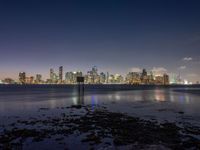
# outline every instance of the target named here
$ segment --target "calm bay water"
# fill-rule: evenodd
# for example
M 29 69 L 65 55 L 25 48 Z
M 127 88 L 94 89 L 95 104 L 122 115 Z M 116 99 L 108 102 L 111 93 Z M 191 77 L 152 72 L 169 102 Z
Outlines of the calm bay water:
M 7 88 L 6 90 L 1 87 L 0 92 L 0 119 L 6 116 L 21 115 L 21 116 L 32 115 L 37 112 L 38 108 L 51 108 L 52 110 L 58 107 L 62 107 L 81 104 L 101 105 L 105 106 L 112 111 L 126 112 L 130 114 L 136 115 L 147 118 L 151 118 L 165 120 L 172 120 L 176 119 L 181 116 L 185 116 L 195 121 L 200 121 L 200 94 L 192 94 L 184 91 L 180 92 L 176 92 L 173 88 L 160 89 L 158 88 L 150 90 L 151 89 L 145 90 L 112 91 L 100 90 L 86 90 L 83 97 L 78 97 L 77 89 L 73 87 L 65 88 L 40 88 L 36 89 L 30 87 L 25 89 L 11 88 Z M 200 88 L 196 88 L 193 90 L 200 90 Z M 185 114 L 179 113 L 181 112 Z

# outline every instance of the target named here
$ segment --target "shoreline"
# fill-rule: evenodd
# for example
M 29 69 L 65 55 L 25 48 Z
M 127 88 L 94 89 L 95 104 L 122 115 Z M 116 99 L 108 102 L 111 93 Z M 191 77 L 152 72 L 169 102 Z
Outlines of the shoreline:
M 177 85 L 173 84 L 167 85 L 140 85 L 122 84 L 84 84 L 85 89 L 117 89 L 122 90 L 122 89 L 126 90 L 137 89 L 155 89 L 159 88 L 162 89 L 169 88 L 167 89 L 174 88 L 200 88 L 200 84 L 186 85 Z M 78 84 L 0 84 L 0 88 L 74 88 L 78 87 Z
M 131 148 L 140 149 L 147 149 L 154 145 L 154 147 L 158 149 L 162 148 L 167 149 L 187 149 L 191 148 L 198 149 L 200 148 L 200 144 L 198 139 L 191 135 L 200 135 L 200 128 L 189 126 L 185 126 L 181 127 L 174 123 L 167 122 L 163 123 L 159 123 L 156 121 L 148 121 L 122 113 L 109 111 L 105 107 L 99 106 L 93 107 L 89 105 L 73 105 L 68 107 L 58 107 L 57 110 L 63 110 L 71 112 L 69 113 L 61 113 L 56 116 L 48 115 L 48 111 L 52 110 L 49 108 L 40 108 L 38 111 L 43 114 L 43 118 L 30 118 L 26 120 L 18 118 L 18 120 L 5 127 L 1 126 L 5 130 L 0 135 L 0 148 L 4 149 L 21 148 L 28 148 L 26 144 L 40 144 L 46 140 L 53 140 L 56 144 L 61 145 L 62 149 L 65 147 L 68 148 L 67 141 L 71 135 L 76 137 L 80 147 L 84 144 L 88 145 L 88 147 L 82 149 L 97 149 L 104 146 L 113 148 L 116 147 L 131 146 Z M 77 112 L 81 112 L 78 115 Z

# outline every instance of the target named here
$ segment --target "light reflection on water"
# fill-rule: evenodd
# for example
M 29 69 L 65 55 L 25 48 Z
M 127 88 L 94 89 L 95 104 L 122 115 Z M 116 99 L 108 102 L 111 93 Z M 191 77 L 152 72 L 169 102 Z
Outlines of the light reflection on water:
M 109 109 L 124 112 L 140 114 L 151 114 L 155 113 L 159 114 L 162 113 L 156 110 L 163 109 L 175 110 L 172 112 L 183 111 L 188 115 L 194 115 L 199 116 L 200 112 L 200 99 L 199 101 L 200 96 L 181 92 L 175 92 L 171 90 L 156 89 L 154 90 L 146 90 L 124 91 L 108 91 L 110 92 L 102 91 L 100 92 L 96 91 L 90 92 L 86 92 L 85 95 L 79 96 L 77 95 L 76 91 L 60 91 L 60 92 L 52 90 L 51 91 L 33 92 L 29 91 L 25 93 L 25 95 L 14 91 L 6 94 L 4 93 L 0 93 L 0 116 L 7 115 L 7 116 L 11 115 L 20 114 L 20 115 L 27 114 L 33 114 L 40 108 L 45 107 L 49 108 L 64 107 L 72 105 L 78 105 L 89 104 L 93 106 L 100 105 L 106 105 Z
M 162 101 L 160 102 L 165 101 L 166 101 L 165 95 L 164 92 L 165 91 L 159 90 L 156 89 L 154 92 L 155 100 L 158 101 Z

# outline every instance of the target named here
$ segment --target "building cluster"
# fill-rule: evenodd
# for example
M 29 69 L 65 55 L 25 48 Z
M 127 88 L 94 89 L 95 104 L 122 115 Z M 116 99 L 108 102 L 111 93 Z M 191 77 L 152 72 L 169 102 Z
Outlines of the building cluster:
M 140 72 L 128 72 L 126 76 L 124 78 L 122 75 L 118 74 L 111 74 L 108 72 L 98 72 L 98 70 L 96 66 L 92 67 L 91 70 L 87 71 L 84 75 L 81 71 L 71 72 L 64 72 L 63 70 L 63 66 L 60 66 L 57 72 L 52 67 L 49 71 L 49 76 L 47 80 L 43 79 L 41 74 L 37 74 L 34 76 L 27 76 L 26 72 L 20 72 L 18 77 L 18 81 L 16 81 L 10 78 L 5 78 L 4 80 L 0 80 L 0 84 L 17 84 L 15 83 L 22 84 L 77 84 L 77 77 L 84 77 L 84 83 L 87 84 L 125 84 L 142 85 L 146 84 L 153 85 L 159 85 L 178 84 L 192 84 L 192 83 L 182 79 L 180 75 L 171 75 L 169 79 L 169 75 L 165 73 L 160 75 L 154 75 L 152 71 L 148 72 L 144 69 Z M 195 83 L 199 85 L 199 82 Z
M 180 75 L 180 72 L 178 75 L 174 74 L 172 74 L 170 80 L 170 84 L 182 84 L 186 85 L 189 84 L 193 84 L 193 83 L 187 80 L 182 78 Z M 195 84 L 199 84 L 199 80 L 198 82 L 197 80 Z
M 77 82 L 77 77 L 84 77 L 84 80 L 85 84 L 137 84 L 148 84 L 163 85 L 167 85 L 170 83 L 169 80 L 169 75 L 165 74 L 159 76 L 155 76 L 152 72 L 148 73 L 144 68 L 141 72 L 129 72 L 124 78 L 122 75 L 118 74 L 111 74 L 108 72 L 100 72 L 99 74 L 97 67 L 95 66 L 85 74 L 84 75 L 81 71 L 71 72 L 73 71 L 64 73 L 63 68 L 63 66 L 60 66 L 58 72 L 56 72 L 52 67 L 49 72 L 49 77 L 45 82 L 42 78 L 42 74 L 36 74 L 36 76 L 27 76 L 25 72 L 20 72 L 19 75 L 19 79 L 18 83 L 23 84 L 76 84 Z M 9 79 L 5 79 L 7 83 L 14 83 L 14 80 L 7 78 Z
M 51 70 L 50 68 L 50 73 L 49 77 L 50 77 L 46 82 L 50 84 L 76 84 L 77 82 L 77 77 L 84 77 L 84 82 L 87 84 L 103 84 L 108 83 L 112 84 L 117 83 L 124 83 L 123 77 L 122 76 L 118 74 L 114 75 L 113 74 L 105 73 L 104 72 L 98 73 L 98 70 L 96 66 L 92 67 L 92 69 L 85 74 L 84 75 L 81 71 L 71 72 L 65 72 L 67 73 L 63 74 L 63 66 L 59 67 L 59 71 L 57 75 L 52 68 Z
M 154 76 L 152 71 L 151 73 L 150 71 L 149 75 L 145 69 L 143 69 L 141 73 L 139 72 L 129 72 L 126 77 L 125 81 L 127 82 L 125 83 L 132 84 L 148 84 L 163 85 L 168 85 L 169 83 L 169 75 L 166 74 Z
M 44 83 L 44 81 L 42 79 L 42 75 L 40 74 L 36 74 L 36 75 L 35 79 L 34 76 L 28 76 L 30 77 L 26 76 L 26 73 L 24 72 L 20 72 L 19 75 L 19 83 L 24 84 L 37 84 Z

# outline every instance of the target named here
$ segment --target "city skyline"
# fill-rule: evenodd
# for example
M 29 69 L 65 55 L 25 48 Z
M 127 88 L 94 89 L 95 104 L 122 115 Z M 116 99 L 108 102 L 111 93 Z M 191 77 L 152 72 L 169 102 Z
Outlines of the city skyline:
M 112 70 L 106 70 L 98 69 L 99 73 L 103 72 L 104 73 L 110 72 L 109 73 L 114 75 L 118 74 L 124 77 L 126 77 L 127 73 L 131 72 L 142 73 L 142 71 L 143 69 L 148 70 L 148 73 L 152 72 L 154 75 L 155 76 L 161 76 L 164 74 L 168 74 L 170 77 L 170 79 L 174 78 L 176 75 L 176 77 L 180 76 L 180 77 L 184 82 L 184 80 L 189 82 L 196 83 L 200 81 L 198 80 L 188 80 L 188 78 L 184 78 L 182 75 L 182 70 L 185 69 L 185 66 L 182 66 L 178 69 L 177 73 L 171 72 L 165 68 L 163 67 L 154 67 L 151 69 L 147 69 L 143 67 L 143 68 L 138 67 L 134 67 L 130 69 L 125 72 L 121 73 L 117 72 L 112 72 Z M 1 82 L 2 81 L 7 78 L 14 79 L 12 80 L 18 81 L 19 79 L 19 73 L 22 72 L 22 73 L 25 72 L 27 76 L 35 77 L 38 75 L 42 75 L 43 80 L 45 80 L 45 81 L 51 78 L 48 69 L 45 69 L 46 74 L 44 74 L 40 72 L 30 72 L 26 70 L 22 70 L 17 72 L 14 76 L 15 77 L 9 76 L 7 76 L 0 78 Z M 55 73 L 57 72 L 58 79 L 60 80 L 64 80 L 63 76 L 64 78 L 65 73 L 70 72 L 82 72 L 83 74 L 84 75 L 88 73 L 88 70 L 89 68 L 85 70 L 77 69 L 69 70 L 63 66 L 58 66 L 56 67 L 50 67 L 50 73 L 51 71 Z M 93 67 L 97 67 L 95 64 Z M 61 78 L 61 74 L 63 75 Z M 42 72 L 44 72 L 43 70 Z M 194 77 L 193 75 L 192 77 Z
M 123 74 L 126 74 L 124 75 L 117 73 L 113 74 L 112 72 L 99 70 L 97 66 L 94 66 L 90 69 L 85 72 L 82 72 L 82 70 L 70 71 L 72 70 L 65 70 L 63 66 L 59 66 L 57 69 L 53 68 L 49 68 L 49 73 L 47 78 L 44 78 L 43 74 L 37 73 L 32 74 L 25 72 L 19 72 L 18 77 L 18 79 L 13 79 L 8 77 L 3 79 L 4 80 L 0 80 L 0 83 L 7 84 L 11 84 L 15 83 L 22 84 L 76 84 L 77 82 L 77 77 L 84 77 L 85 83 L 88 84 L 106 84 L 104 83 L 114 84 L 162 84 L 166 85 L 171 84 L 199 84 L 199 81 L 192 82 L 188 80 L 183 78 L 180 73 L 178 74 L 168 74 L 167 71 L 162 68 L 154 68 L 151 70 L 146 70 L 145 68 L 141 69 L 137 68 L 132 68 L 132 70 Z
M 0 12 L 2 15 L 0 21 L 0 80 L 9 77 L 16 79 L 18 78 L 18 72 L 24 71 L 33 74 L 38 72 L 47 78 L 48 74 L 48 68 L 54 68 L 61 65 L 65 66 L 67 70 L 81 70 L 85 73 L 88 68 L 94 64 L 101 70 L 103 70 L 124 75 L 131 70 L 140 70 L 145 67 L 148 70 L 165 70 L 169 73 L 180 74 L 184 78 L 190 81 L 195 82 L 200 80 L 200 55 L 199 51 L 200 47 L 200 21 L 199 0 L 172 0 L 164 1 L 152 0 L 151 2 L 147 0 L 135 1 L 93 1 L 89 0 L 81 1 L 60 1 L 58 2 L 51 0 L 47 3 L 44 1 L 16 1 L 0 1 Z
M 184 76 L 184 72 L 186 68 L 186 66 L 184 65 L 182 66 L 181 66 L 174 72 L 171 71 L 164 67 L 149 67 L 146 69 L 154 72 L 157 74 L 161 74 L 166 73 L 172 75 L 181 75 L 183 78 L 193 82 L 200 81 L 199 74 L 189 73 L 188 76 Z M 42 74 L 44 79 L 48 79 L 49 77 L 49 72 L 47 68 L 42 69 L 44 70 L 39 70 L 35 72 L 34 73 L 31 69 L 27 68 L 27 69 L 17 71 L 17 68 L 13 74 L 6 74 L 5 72 L 0 74 L 0 80 L 2 80 L 6 78 L 11 78 L 15 80 L 18 79 L 18 73 L 21 72 L 27 72 L 29 76 L 30 75 Z M 144 67 L 134 67 L 126 69 L 125 68 L 125 72 L 117 72 L 117 69 L 108 69 L 104 70 L 102 69 L 106 67 L 98 67 L 100 71 L 105 72 L 109 72 L 113 74 L 120 74 L 124 76 L 125 76 L 127 72 L 141 72 Z M 89 67 L 85 69 L 81 69 L 80 67 L 76 67 L 80 69 L 76 69 L 71 67 L 66 67 L 64 66 L 66 70 L 74 72 L 78 71 L 82 71 L 83 73 L 87 73 Z M 188 61 L 190 61 L 191 57 L 186 58 L 186 57 L 181 60 Z M 57 68 L 57 66 L 55 65 L 52 67 L 48 67 L 51 68 Z M 56 70 L 59 71 L 59 69 Z M 185 60 L 188 59 L 190 60 Z M 35 69 L 37 69 L 36 67 Z

